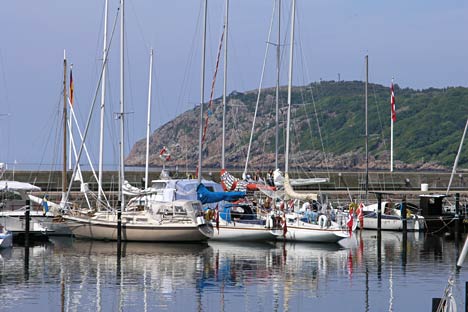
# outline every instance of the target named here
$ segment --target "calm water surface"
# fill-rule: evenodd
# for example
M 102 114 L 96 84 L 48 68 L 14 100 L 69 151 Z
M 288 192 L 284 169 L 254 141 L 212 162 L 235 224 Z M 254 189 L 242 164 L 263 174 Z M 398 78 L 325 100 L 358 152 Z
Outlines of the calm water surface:
M 55 239 L 49 243 L 29 248 L 17 246 L 0 252 L 0 311 L 254 311 L 431 311 L 432 298 L 442 296 L 464 241 L 455 241 L 447 237 L 436 237 L 410 233 L 406 242 L 400 233 L 383 233 L 380 245 L 376 233 L 371 231 L 358 234 L 338 245 L 285 244 L 281 242 L 260 244 L 233 244 L 213 242 L 206 244 L 151 244 L 129 243 L 122 245 L 122 257 L 117 258 L 117 244 L 108 242 L 96 242 L 66 239 Z M 465 284 L 468 279 L 468 267 L 455 275 L 453 291 L 459 311 L 464 310 Z

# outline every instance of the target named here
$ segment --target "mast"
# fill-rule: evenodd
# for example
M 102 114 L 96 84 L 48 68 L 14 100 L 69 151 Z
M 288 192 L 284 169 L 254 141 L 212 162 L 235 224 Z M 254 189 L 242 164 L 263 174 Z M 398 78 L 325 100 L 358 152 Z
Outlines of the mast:
M 149 142 L 151 123 L 151 100 L 152 82 L 153 60 L 153 49 L 151 49 L 150 52 L 150 58 L 149 79 L 148 95 L 147 116 L 147 125 L 146 146 L 145 179 L 145 189 L 148 188 L 148 180 L 149 158 Z
M 224 28 L 225 26 L 224 43 L 224 71 L 223 94 L 223 98 L 222 133 L 222 143 L 221 166 L 223 170 L 225 167 L 225 136 L 226 128 L 225 130 L 226 110 L 226 104 L 227 82 L 227 60 L 228 56 L 227 54 L 228 32 L 228 22 L 229 4 L 229 0 L 225 0 L 225 23 Z
M 366 55 L 365 58 L 365 69 L 366 73 L 365 90 L 365 143 L 366 159 L 366 163 L 365 184 L 365 202 L 367 206 L 368 200 L 368 185 L 369 181 L 368 163 L 369 165 L 368 158 L 368 55 Z
M 447 189 L 446 194 L 447 196 L 449 193 L 450 189 L 453 179 L 454 175 L 455 175 L 459 160 L 460 155 L 462 150 L 462 148 L 465 138 L 468 127 L 468 119 L 467 119 L 463 133 L 462 138 L 460 142 L 459 148 L 455 159 L 451 174 Z
M 201 183 L 202 155 L 202 148 L 203 126 L 203 109 L 205 81 L 205 64 L 206 42 L 206 37 L 207 15 L 207 0 L 204 0 L 204 21 L 202 41 L 202 47 L 201 74 L 200 97 L 200 118 L 199 141 L 199 152 L 197 172 L 197 177 L 198 183 Z
M 291 103 L 292 81 L 293 70 L 293 66 L 294 38 L 295 14 L 296 0 L 292 0 L 292 13 L 291 24 L 290 47 L 289 65 L 288 84 L 288 95 L 287 102 L 288 106 L 287 113 L 286 139 L 285 146 L 285 178 L 288 174 L 289 166 L 289 145 L 290 137 L 289 133 L 290 127 Z
M 278 0 L 278 32 L 277 36 L 276 59 L 277 66 L 276 71 L 277 69 L 276 90 L 276 106 L 275 113 L 276 111 L 275 120 L 275 169 L 279 168 L 278 167 L 278 162 L 279 128 L 279 90 L 280 84 L 279 86 L 280 76 L 280 55 L 281 33 L 281 0 Z
M 105 91 L 106 83 L 105 85 L 106 77 L 106 68 L 107 42 L 108 8 L 108 0 L 105 0 L 104 21 L 104 27 L 103 50 L 103 70 L 102 74 L 101 95 L 100 122 L 100 139 L 99 148 L 98 181 L 99 186 L 98 189 L 98 204 L 99 206 L 101 201 L 103 192 L 102 187 L 103 165 L 104 134 L 104 128 L 105 106 Z
M 391 142 L 390 161 L 390 172 L 393 172 L 393 143 L 394 135 L 393 137 L 394 123 L 393 113 L 394 97 L 394 89 L 393 80 L 394 80 L 392 77 L 391 88 Z
M 67 127 L 67 71 L 67 67 L 66 52 L 64 49 L 64 54 L 63 67 L 64 71 L 63 88 L 63 156 L 62 179 L 62 199 L 64 199 L 67 191 Z
M 119 185 L 119 192 L 121 203 L 121 211 L 123 211 L 125 206 L 125 197 L 122 191 L 122 186 L 125 179 L 124 172 L 124 38 L 124 0 L 120 0 L 121 18 L 120 30 L 121 34 L 120 49 L 120 111 L 119 115 L 120 121 L 120 138 L 119 142 L 120 152 L 120 156 Z

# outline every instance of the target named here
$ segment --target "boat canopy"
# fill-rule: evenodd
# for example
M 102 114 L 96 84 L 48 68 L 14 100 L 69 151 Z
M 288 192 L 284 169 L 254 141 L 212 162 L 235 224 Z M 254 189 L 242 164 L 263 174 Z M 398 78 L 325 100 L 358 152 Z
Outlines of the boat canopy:
M 4 181 L 0 181 L 0 191 L 41 191 L 41 188 L 33 185 L 29 183 L 15 181 L 11 181 L 3 180 Z
M 215 191 L 211 191 L 202 183 L 200 183 L 197 188 L 198 199 L 202 202 L 202 204 L 214 203 L 224 201 L 233 201 L 237 200 L 246 196 L 246 192 L 233 192 Z

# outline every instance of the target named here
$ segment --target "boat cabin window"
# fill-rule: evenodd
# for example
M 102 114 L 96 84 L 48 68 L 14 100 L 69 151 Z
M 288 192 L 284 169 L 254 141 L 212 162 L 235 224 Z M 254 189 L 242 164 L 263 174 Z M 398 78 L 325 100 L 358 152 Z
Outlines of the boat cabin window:
M 158 181 L 154 181 L 152 184 L 152 188 L 159 189 L 165 189 L 167 184 L 166 182 Z
M 183 206 L 175 206 L 174 209 L 174 213 L 178 215 L 187 215 L 187 213 Z
M 201 203 L 197 202 L 193 202 L 195 203 L 192 203 L 192 207 L 193 211 L 198 212 L 198 211 L 202 211 L 202 208 Z
M 24 198 L 20 192 L 12 191 L 5 191 L 0 193 L 0 197 L 1 199 L 10 200 L 20 200 L 24 199 Z
M 139 222 L 148 222 L 148 219 L 146 218 L 136 218 L 136 220 L 134 221 Z

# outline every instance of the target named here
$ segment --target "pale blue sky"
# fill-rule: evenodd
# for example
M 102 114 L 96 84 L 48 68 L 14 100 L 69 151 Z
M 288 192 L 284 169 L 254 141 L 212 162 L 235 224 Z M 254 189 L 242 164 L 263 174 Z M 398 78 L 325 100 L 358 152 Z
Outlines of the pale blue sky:
M 392 76 L 400 86 L 420 89 L 429 87 L 466 86 L 468 82 L 468 43 L 466 31 L 468 27 L 468 2 L 459 0 L 438 1 L 408 0 L 381 1 L 317 0 L 297 0 L 298 18 L 296 41 L 295 84 L 303 84 L 320 80 L 336 80 L 339 72 L 342 80 L 364 80 L 364 55 L 369 54 L 370 82 L 388 85 Z M 0 161 L 11 164 L 16 160 L 19 168 L 28 164 L 51 163 L 61 159 L 52 142 L 56 141 L 61 95 L 63 50 L 67 49 L 68 61 L 74 64 L 75 100 L 82 120 L 87 116 L 98 78 L 102 45 L 102 32 L 104 0 L 52 1 L 19 0 L 3 2 L 0 13 L 0 114 L 11 114 L 0 118 Z M 134 142 L 145 137 L 145 126 L 148 79 L 149 47 L 155 48 L 153 129 L 199 103 L 200 70 L 201 0 L 174 0 L 168 1 L 126 0 L 127 44 L 126 109 L 134 113 L 128 115 L 127 154 Z M 268 30 L 274 0 L 231 0 L 229 47 L 228 89 L 241 91 L 252 90 L 258 87 Z M 115 129 L 117 125 L 111 113 L 118 111 L 119 85 L 119 32 L 117 28 L 109 59 L 107 132 L 109 137 L 106 149 L 106 162 L 117 163 Z M 208 98 L 224 13 L 224 0 L 209 0 L 206 89 L 204 98 Z M 274 85 L 274 55 L 270 54 L 265 80 L 266 87 Z M 283 0 L 283 30 L 289 30 L 289 1 Z M 97 156 L 97 126 L 92 126 L 90 137 L 92 155 Z M 110 25 L 115 18 L 118 1 L 112 0 L 109 15 Z M 215 96 L 221 96 L 222 74 L 220 69 Z M 286 56 L 283 60 L 282 84 L 286 84 Z

